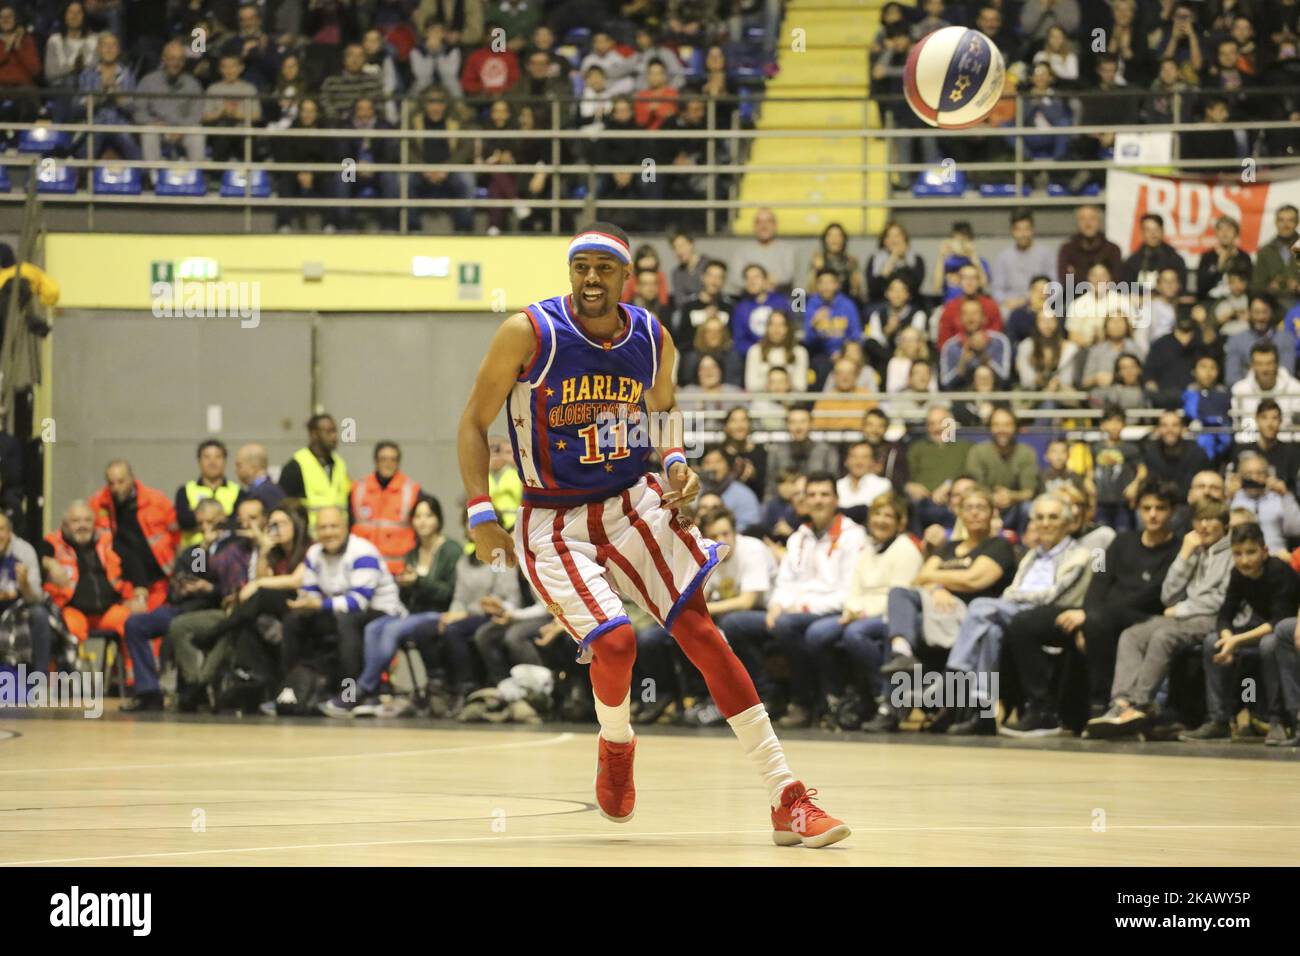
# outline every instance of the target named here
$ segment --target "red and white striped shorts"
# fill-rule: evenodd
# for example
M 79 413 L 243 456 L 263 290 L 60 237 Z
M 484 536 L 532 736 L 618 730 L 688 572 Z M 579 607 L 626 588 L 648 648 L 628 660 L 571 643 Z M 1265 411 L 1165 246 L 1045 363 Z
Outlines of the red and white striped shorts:
M 628 621 L 623 605 L 624 596 L 637 604 L 668 629 L 680 610 L 730 549 L 706 538 L 685 517 L 662 505 L 663 487 L 658 476 L 646 475 L 630 488 L 603 501 L 558 510 L 524 505 L 514 531 L 519 556 L 536 596 L 580 644 L 581 651 L 606 630 Z

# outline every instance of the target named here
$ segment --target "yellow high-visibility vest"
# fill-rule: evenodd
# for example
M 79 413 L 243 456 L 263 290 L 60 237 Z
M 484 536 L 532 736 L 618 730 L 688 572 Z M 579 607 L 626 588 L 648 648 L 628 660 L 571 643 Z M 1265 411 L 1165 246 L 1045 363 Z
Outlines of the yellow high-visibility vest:
M 209 498 L 215 498 L 222 506 L 227 516 L 233 516 L 236 502 L 241 490 L 239 484 L 227 480 L 215 492 L 208 486 L 196 480 L 190 480 L 185 485 L 185 493 L 190 510 L 194 511 L 200 502 Z M 181 543 L 183 547 L 192 547 L 202 542 L 202 533 L 197 529 L 182 534 Z
M 321 508 L 335 506 L 347 511 L 351 486 L 345 463 L 341 457 L 334 455 L 332 473 L 327 475 L 323 466 L 310 449 L 305 447 L 296 452 L 292 458 L 300 465 L 305 493 L 304 503 L 308 511 L 310 532 L 314 535 L 317 513 Z

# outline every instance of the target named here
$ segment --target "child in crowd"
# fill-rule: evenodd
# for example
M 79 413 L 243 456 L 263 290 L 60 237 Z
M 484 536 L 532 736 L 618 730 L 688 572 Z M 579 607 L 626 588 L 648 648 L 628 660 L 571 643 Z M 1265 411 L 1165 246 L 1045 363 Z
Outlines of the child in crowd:
M 1093 465 L 1091 474 L 1085 482 L 1086 489 L 1096 502 L 1096 516 L 1099 524 L 1112 526 L 1117 532 L 1131 530 L 1134 524 L 1132 504 L 1136 491 L 1146 476 L 1146 469 L 1137 446 L 1120 438 L 1126 423 L 1126 413 L 1120 405 L 1110 404 L 1105 407 L 1100 425 L 1104 438 L 1091 446 Z
M 1215 355 L 1203 354 L 1197 360 L 1194 367 L 1194 381 L 1183 394 L 1183 411 L 1188 422 L 1197 421 L 1205 428 L 1222 428 L 1231 425 L 1230 413 L 1231 397 L 1226 388 L 1219 383 L 1219 363 Z M 1207 433 L 1199 435 L 1196 440 L 1211 462 L 1217 464 L 1229 454 L 1233 439 L 1230 430 L 1219 433 Z
M 797 470 L 783 470 L 777 477 L 777 497 L 766 502 L 762 511 L 761 524 L 773 539 L 784 541 L 800 523 L 799 504 L 803 492 L 804 478 Z
M 1040 472 L 1036 494 L 1053 493 L 1063 486 L 1069 485 L 1085 491 L 1085 480 L 1083 476 L 1069 468 L 1070 443 L 1063 437 L 1051 441 L 1046 448 L 1045 457 L 1048 467 Z
M 1203 650 L 1207 711 L 1205 722 L 1194 730 L 1179 735 L 1179 740 L 1195 742 L 1231 739 L 1231 724 L 1242 702 L 1241 687 L 1237 680 L 1237 666 L 1245 656 L 1259 656 L 1258 644 L 1284 620 L 1295 616 L 1300 593 L 1300 577 L 1281 559 L 1269 555 L 1262 530 L 1257 523 L 1246 523 L 1232 529 L 1230 536 L 1233 567 L 1224 600 L 1218 612 L 1214 632 L 1204 637 Z

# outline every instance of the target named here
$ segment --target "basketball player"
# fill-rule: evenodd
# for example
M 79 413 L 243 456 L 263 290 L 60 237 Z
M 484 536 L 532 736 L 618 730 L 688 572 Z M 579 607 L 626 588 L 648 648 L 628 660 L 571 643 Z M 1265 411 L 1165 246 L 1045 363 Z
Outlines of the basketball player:
M 681 414 L 676 411 L 673 376 L 677 356 L 671 337 L 649 311 L 617 301 L 632 266 L 628 237 L 615 225 L 597 222 L 573 237 L 568 250 L 571 293 L 537 302 L 506 320 L 495 334 L 460 423 L 457 448 L 468 501 L 470 536 L 485 562 L 503 556 L 511 567 L 520 558 L 536 595 L 579 644 L 579 661 L 589 660 L 599 724 L 596 795 L 603 816 L 617 823 L 631 820 L 635 806 L 633 767 L 636 742 L 630 722 L 630 692 L 636 640 L 619 595 L 627 595 L 662 624 L 702 673 L 711 694 L 768 787 L 775 843 L 785 846 L 823 847 L 849 837 L 849 828 L 814 805 L 811 791 L 793 777 L 751 679 L 707 613 L 702 584 L 727 550 L 704 537 L 677 509 L 699 494 L 699 480 L 679 447 L 659 447 L 666 474 L 646 474 L 648 413 L 666 413 L 671 426 L 663 431 L 680 436 Z M 501 527 L 488 496 L 488 432 L 506 401 L 514 458 L 526 486 L 513 537 Z

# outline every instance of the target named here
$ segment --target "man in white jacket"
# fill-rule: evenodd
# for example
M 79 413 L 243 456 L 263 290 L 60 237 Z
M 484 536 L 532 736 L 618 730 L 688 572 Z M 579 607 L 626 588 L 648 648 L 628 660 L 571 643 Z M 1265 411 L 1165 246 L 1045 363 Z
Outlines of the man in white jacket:
M 806 480 L 804 501 L 810 518 L 788 538 L 786 553 L 779 567 L 775 586 L 768 602 L 766 625 L 789 658 L 796 659 L 802 656 L 805 633 L 815 621 L 827 617 L 838 618 L 851 584 L 858 557 L 868 540 L 862 527 L 839 513 L 835 477 L 827 472 L 813 472 Z M 793 701 L 779 724 L 784 727 L 807 727 L 813 719 L 809 708 Z
M 1230 386 L 1234 411 L 1238 417 L 1253 416 L 1261 400 L 1266 397 L 1273 397 L 1277 402 L 1282 412 L 1284 424 L 1291 424 L 1300 412 L 1300 382 L 1280 364 L 1277 346 L 1271 340 L 1261 340 L 1252 346 L 1250 352 L 1250 373 Z

